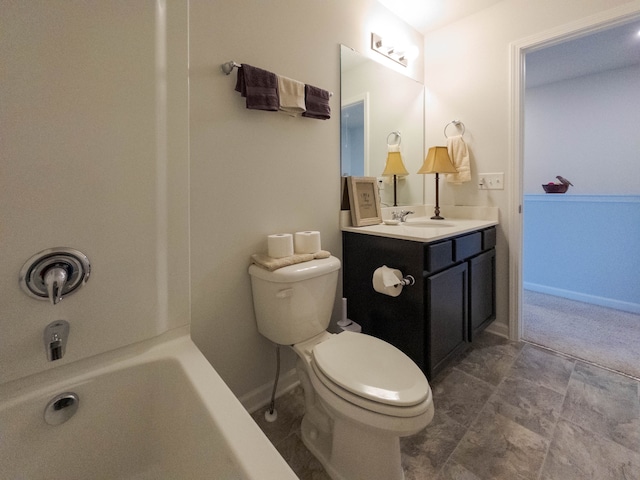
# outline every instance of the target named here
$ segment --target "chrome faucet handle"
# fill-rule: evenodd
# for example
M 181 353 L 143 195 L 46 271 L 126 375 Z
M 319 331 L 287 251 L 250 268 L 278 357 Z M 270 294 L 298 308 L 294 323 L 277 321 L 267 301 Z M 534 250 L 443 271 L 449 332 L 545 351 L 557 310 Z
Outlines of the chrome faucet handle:
M 412 211 L 404 211 L 404 210 L 400 212 L 401 216 L 401 219 L 400 217 L 401 222 L 406 222 L 406 217 L 411 214 L 413 214 L 416 212 Z
M 44 275 L 43 280 L 46 287 L 48 296 L 52 304 L 55 305 L 61 301 L 64 288 L 66 285 L 68 276 L 67 271 L 62 267 L 58 266 L 54 266 L 48 269 L 47 269 Z

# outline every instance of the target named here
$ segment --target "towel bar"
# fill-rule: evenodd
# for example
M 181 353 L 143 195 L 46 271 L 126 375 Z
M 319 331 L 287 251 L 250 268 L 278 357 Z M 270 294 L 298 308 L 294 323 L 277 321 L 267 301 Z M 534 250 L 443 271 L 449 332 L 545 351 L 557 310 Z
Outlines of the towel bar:
M 449 138 L 446 133 L 447 129 L 448 126 L 453 124 L 456 127 L 462 126 L 462 131 L 461 136 L 463 136 L 465 132 L 465 127 L 463 123 L 461 121 L 457 120 L 454 120 L 445 125 L 444 130 L 444 134 L 445 138 Z
M 227 75 L 231 74 L 234 68 L 238 68 L 242 66 L 234 61 L 228 61 L 230 62 L 223 63 L 221 66 L 221 70 Z
M 221 69 L 225 74 L 226 75 L 230 75 L 232 72 L 234 68 L 238 68 L 242 67 L 242 64 L 240 64 L 232 60 L 228 62 L 221 64 Z M 333 96 L 333 92 L 329 92 L 329 96 Z

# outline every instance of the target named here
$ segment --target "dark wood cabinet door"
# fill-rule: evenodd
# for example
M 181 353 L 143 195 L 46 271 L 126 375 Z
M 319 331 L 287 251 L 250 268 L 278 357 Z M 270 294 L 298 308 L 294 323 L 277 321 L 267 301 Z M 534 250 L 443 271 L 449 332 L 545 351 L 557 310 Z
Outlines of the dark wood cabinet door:
M 467 263 L 462 263 L 425 279 L 425 320 L 427 324 L 428 340 L 427 355 L 428 377 L 434 376 L 444 365 L 449 358 L 467 347 L 468 335 L 468 268 Z
M 495 271 L 495 249 L 492 249 L 469 260 L 469 276 L 470 280 L 469 303 L 469 313 L 470 317 L 469 326 L 469 341 L 473 340 L 473 336 L 489 325 L 491 321 L 495 319 L 496 312 Z

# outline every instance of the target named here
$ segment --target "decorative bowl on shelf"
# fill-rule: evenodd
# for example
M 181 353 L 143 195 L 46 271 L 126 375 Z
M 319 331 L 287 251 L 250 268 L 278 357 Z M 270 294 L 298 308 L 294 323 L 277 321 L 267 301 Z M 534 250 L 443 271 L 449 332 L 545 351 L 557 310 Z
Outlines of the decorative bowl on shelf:
M 560 184 L 551 183 L 547 184 L 543 184 L 542 186 L 545 192 L 548 193 L 565 193 L 568 189 L 568 185 L 564 184 Z
M 563 177 L 559 175 L 555 177 L 562 183 L 557 184 L 553 182 L 549 182 L 548 184 L 543 184 L 542 187 L 546 193 L 565 193 L 570 185 L 573 186 L 573 185 L 570 181 Z

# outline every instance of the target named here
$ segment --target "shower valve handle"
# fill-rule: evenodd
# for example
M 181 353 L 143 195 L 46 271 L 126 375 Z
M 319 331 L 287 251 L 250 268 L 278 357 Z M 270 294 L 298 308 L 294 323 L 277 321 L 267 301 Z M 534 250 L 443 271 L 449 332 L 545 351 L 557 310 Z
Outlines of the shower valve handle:
M 45 272 L 43 280 L 46 287 L 48 296 L 52 304 L 55 305 L 61 301 L 65 285 L 66 286 L 68 275 L 66 270 L 62 267 L 57 265 L 49 268 Z

